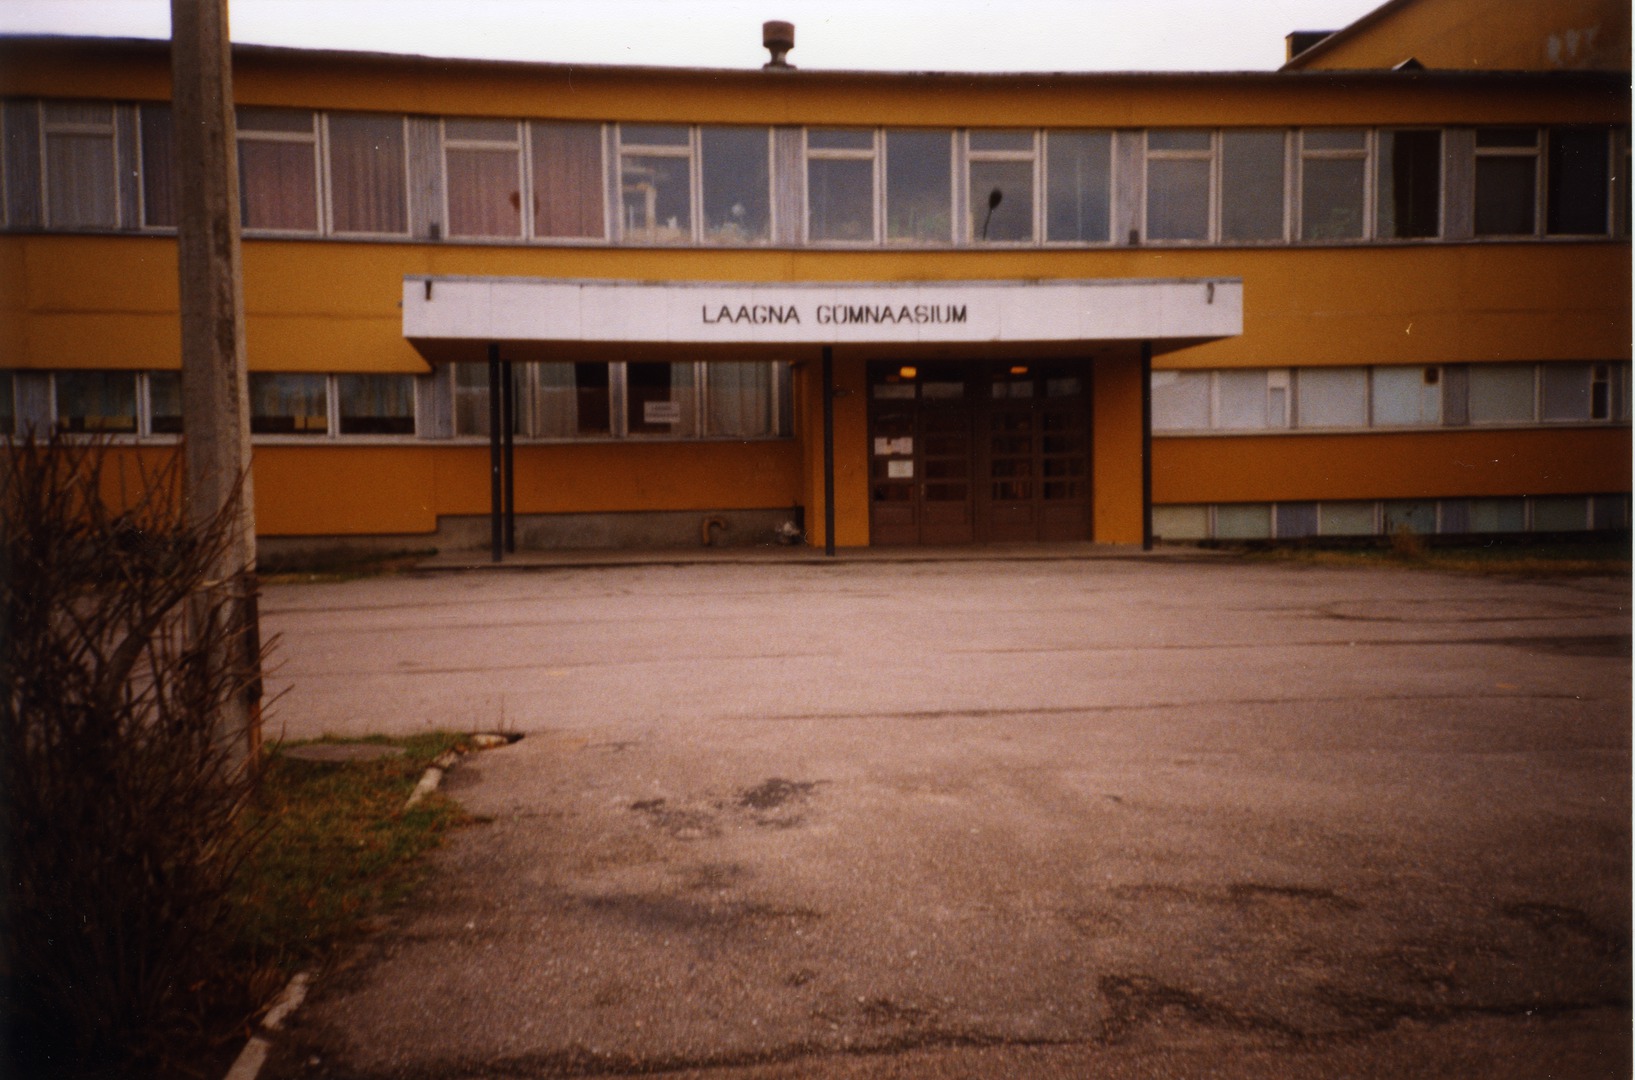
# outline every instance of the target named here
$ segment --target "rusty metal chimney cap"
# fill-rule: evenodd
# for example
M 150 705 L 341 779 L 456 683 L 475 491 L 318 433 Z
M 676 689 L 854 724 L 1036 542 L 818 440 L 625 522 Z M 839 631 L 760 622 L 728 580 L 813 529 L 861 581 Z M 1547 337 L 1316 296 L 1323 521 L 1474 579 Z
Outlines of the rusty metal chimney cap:
M 763 66 L 763 70 L 782 69 L 790 69 L 794 67 L 786 61 L 785 56 L 795 45 L 795 29 L 793 23 L 785 21 L 768 21 L 763 23 L 763 46 L 771 52 L 771 60 Z

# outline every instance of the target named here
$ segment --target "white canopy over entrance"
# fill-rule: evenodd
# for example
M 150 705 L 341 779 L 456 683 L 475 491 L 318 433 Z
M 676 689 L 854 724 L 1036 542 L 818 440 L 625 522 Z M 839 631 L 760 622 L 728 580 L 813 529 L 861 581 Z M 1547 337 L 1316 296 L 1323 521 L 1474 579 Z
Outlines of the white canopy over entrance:
M 496 563 L 514 544 L 511 363 L 518 360 L 591 361 L 634 355 L 650 363 L 670 354 L 721 361 L 779 357 L 811 349 L 821 354 L 824 550 L 835 551 L 834 352 L 839 348 L 930 358 L 1056 355 L 1093 363 L 1099 350 L 1139 347 L 1141 391 L 1141 473 L 1145 547 L 1151 545 L 1150 368 L 1154 352 L 1242 334 L 1242 279 L 1060 280 L 985 282 L 849 282 L 835 283 L 650 282 L 415 275 L 403 279 L 403 335 L 429 362 L 488 362 L 492 544 Z
M 950 344 L 1044 345 L 1102 341 L 1196 342 L 1242 333 L 1242 279 L 1052 280 L 1022 282 L 875 282 L 817 283 L 651 282 L 475 277 L 412 276 L 404 278 L 403 332 L 432 361 L 480 360 L 486 343 L 526 343 L 589 346 L 755 346 L 826 345 L 944 346 Z

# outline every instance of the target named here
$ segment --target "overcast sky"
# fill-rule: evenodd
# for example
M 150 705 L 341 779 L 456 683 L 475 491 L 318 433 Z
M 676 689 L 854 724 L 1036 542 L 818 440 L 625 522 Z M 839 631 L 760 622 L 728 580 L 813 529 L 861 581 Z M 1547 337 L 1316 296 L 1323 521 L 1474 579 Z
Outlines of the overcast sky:
M 1292 30 L 1339 29 L 1384 0 L 232 0 L 230 16 L 234 41 L 279 45 L 539 61 L 742 68 L 757 67 L 768 58 L 760 43 L 760 23 L 772 18 L 796 23 L 797 46 L 788 59 L 807 68 L 968 71 L 1269 70 L 1283 63 L 1283 36 Z M 160 38 L 169 37 L 168 0 L 0 0 L 0 33 L 55 33 Z

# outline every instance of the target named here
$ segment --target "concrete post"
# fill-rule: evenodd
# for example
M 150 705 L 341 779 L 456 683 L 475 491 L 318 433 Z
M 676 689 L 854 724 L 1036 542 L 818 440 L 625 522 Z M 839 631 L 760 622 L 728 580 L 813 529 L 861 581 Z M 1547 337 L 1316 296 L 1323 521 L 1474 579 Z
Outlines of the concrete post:
M 177 186 L 179 288 L 182 349 L 182 416 L 186 464 L 184 500 L 188 521 L 195 526 L 212 520 L 230 505 L 236 506 L 230 543 L 212 579 L 228 588 L 229 640 L 244 642 L 242 678 L 248 690 L 222 715 L 217 736 L 251 761 L 259 749 L 259 637 L 256 608 L 254 500 L 249 469 L 251 456 L 240 250 L 239 198 L 226 0 L 171 0 L 175 174 Z

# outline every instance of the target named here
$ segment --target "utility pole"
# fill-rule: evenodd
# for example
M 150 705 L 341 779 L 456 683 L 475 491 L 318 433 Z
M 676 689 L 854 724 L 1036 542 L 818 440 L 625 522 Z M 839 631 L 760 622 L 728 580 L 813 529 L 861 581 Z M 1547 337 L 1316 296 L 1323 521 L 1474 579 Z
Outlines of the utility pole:
M 196 632 L 214 634 L 234 654 L 224 658 L 246 690 L 233 696 L 218 723 L 217 738 L 236 760 L 254 761 L 260 749 L 260 643 L 256 602 L 254 504 L 250 473 L 249 413 L 240 249 L 240 217 L 227 0 L 171 0 L 173 108 L 182 356 L 182 416 L 186 464 L 183 497 L 188 523 L 197 527 L 233 507 L 230 542 L 210 580 L 226 593 L 225 626 L 194 622 Z M 195 612 L 209 605 L 202 597 Z

